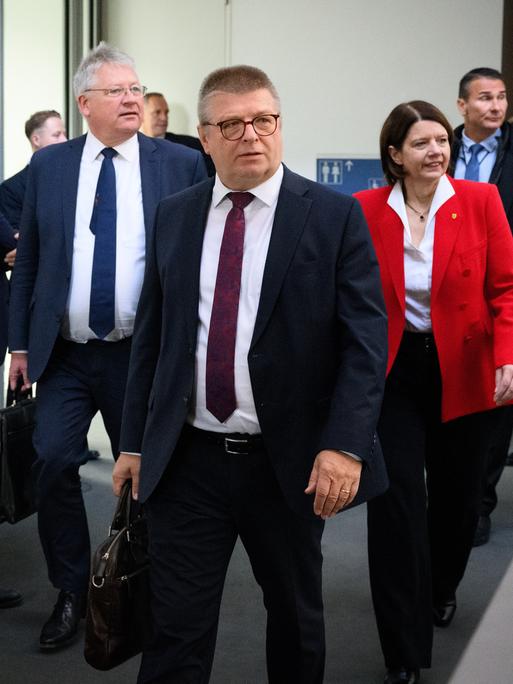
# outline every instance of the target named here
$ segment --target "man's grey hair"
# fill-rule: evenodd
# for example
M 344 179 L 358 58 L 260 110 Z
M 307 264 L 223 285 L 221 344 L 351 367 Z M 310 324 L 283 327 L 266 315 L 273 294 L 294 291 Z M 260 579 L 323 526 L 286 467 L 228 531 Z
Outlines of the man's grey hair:
M 268 89 L 275 101 L 279 114 L 280 104 L 280 99 L 277 91 L 274 85 L 266 73 L 255 67 L 247 65 L 237 65 L 235 66 L 220 68 L 210 73 L 204 80 L 200 88 L 198 103 L 198 116 L 200 124 L 208 123 L 208 117 L 207 113 L 209 97 L 217 92 L 224 92 L 234 94 L 243 94 L 260 89 Z
M 135 71 L 135 64 L 133 59 L 128 55 L 117 48 L 109 45 L 106 42 L 102 41 L 86 55 L 81 62 L 73 78 L 73 85 L 75 97 L 77 97 L 93 86 L 95 77 L 98 70 L 103 65 L 108 64 L 127 65 Z

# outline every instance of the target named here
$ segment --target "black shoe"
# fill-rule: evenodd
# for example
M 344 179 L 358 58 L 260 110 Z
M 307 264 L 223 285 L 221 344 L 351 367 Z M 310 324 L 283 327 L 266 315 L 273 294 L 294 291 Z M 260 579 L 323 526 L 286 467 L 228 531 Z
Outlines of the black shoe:
M 475 532 L 473 543 L 473 547 L 477 547 L 485 544 L 489 541 L 491 526 L 491 520 L 489 516 L 479 516 L 478 523 Z
M 84 615 L 85 602 L 84 595 L 66 591 L 60 591 L 57 602 L 49 619 L 43 627 L 40 638 L 39 644 L 41 650 L 53 650 L 67 646 L 73 642 L 77 634 L 78 623 Z
M 420 680 L 419 668 L 413 669 L 402 667 L 398 668 L 392 668 L 388 669 L 385 677 L 384 684 L 417 684 Z
M 450 599 L 446 601 L 438 604 L 433 607 L 433 619 L 434 625 L 444 628 L 449 626 L 454 616 L 457 605 L 455 599 Z
M 513 452 L 512 452 L 507 455 L 507 457 L 505 463 L 506 466 L 513 466 Z
M 88 450 L 87 455 L 87 462 L 97 460 L 100 458 L 100 452 L 97 450 Z
M 23 600 L 22 596 L 19 592 L 12 590 L 4 589 L 0 588 L 0 609 L 13 607 L 17 606 L 21 604 Z

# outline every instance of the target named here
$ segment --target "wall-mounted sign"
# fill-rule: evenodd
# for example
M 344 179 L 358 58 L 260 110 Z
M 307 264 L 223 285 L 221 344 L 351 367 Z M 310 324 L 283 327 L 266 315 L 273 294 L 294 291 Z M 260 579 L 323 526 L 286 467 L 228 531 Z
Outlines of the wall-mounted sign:
M 386 185 L 382 170 L 380 159 L 354 158 L 322 157 L 317 159 L 317 182 L 329 186 L 338 191 L 350 195 L 360 190 L 375 188 Z

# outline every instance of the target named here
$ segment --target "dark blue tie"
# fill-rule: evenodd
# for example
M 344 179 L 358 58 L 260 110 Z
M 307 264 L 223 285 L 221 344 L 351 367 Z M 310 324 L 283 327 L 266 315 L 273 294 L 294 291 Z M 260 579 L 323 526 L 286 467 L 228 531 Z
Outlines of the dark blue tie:
M 101 340 L 115 328 L 115 285 L 116 263 L 116 180 L 113 157 L 117 155 L 116 149 L 106 148 L 101 151 L 104 156 L 98 180 L 90 226 L 91 231 L 95 236 L 95 241 L 91 285 L 89 327 Z
M 464 178 L 467 180 L 479 181 L 479 175 L 480 163 L 478 160 L 478 155 L 484 148 L 480 143 L 474 143 L 469 148 L 471 155 L 470 159 L 466 167 L 466 169 Z

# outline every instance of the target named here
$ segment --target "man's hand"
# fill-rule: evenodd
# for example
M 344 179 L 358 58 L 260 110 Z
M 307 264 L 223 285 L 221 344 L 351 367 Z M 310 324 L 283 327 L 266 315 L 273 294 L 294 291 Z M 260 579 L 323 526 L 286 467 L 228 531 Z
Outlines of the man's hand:
M 128 479 L 132 479 L 132 498 L 137 501 L 138 497 L 140 464 L 141 457 L 138 455 L 128 454 L 121 452 L 115 464 L 112 475 L 113 483 L 113 491 L 116 496 L 120 496 L 122 485 Z
M 513 399 L 513 365 L 509 364 L 496 369 L 495 376 L 495 386 L 494 401 L 499 406 L 504 404 Z
M 27 375 L 28 355 L 24 352 L 15 352 L 11 354 L 11 360 L 9 372 L 9 382 L 11 390 L 15 391 L 17 384 L 20 375 L 23 379 L 23 384 L 21 388 L 22 391 L 28 390 L 32 384 Z
M 339 511 L 353 500 L 358 490 L 362 466 L 361 462 L 346 454 L 330 450 L 323 450 L 316 457 L 305 493 L 310 494 L 315 493 L 314 506 L 314 513 L 324 519 L 332 517 Z
M 13 268 L 15 263 L 16 253 L 16 248 L 6 253 L 4 258 L 4 262 L 11 268 Z
M 11 268 L 13 268 L 15 263 L 16 253 L 16 248 L 7 253 L 4 258 L 4 262 Z M 14 238 L 17 239 L 19 238 L 19 233 L 17 232 L 15 233 L 14 234 Z

